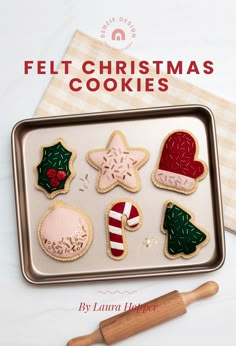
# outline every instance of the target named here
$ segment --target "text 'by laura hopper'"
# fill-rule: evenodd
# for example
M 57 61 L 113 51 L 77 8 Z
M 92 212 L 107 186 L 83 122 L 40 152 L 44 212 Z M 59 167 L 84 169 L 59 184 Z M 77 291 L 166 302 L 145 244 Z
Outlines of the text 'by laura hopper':
M 140 304 L 134 304 L 131 302 L 126 302 L 122 304 L 101 304 L 97 302 L 96 302 L 92 304 L 88 304 L 85 302 L 80 302 L 78 309 L 79 312 L 87 313 L 90 312 L 105 312 L 103 311 L 124 312 L 130 310 L 134 311 L 135 312 L 144 313 L 148 312 L 155 311 L 158 309 L 158 304 L 146 304 L 148 303 Z

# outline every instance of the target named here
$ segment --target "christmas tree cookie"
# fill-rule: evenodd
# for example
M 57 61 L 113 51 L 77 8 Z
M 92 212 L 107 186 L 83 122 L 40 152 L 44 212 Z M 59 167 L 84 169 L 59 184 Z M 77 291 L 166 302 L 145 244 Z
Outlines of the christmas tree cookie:
M 138 169 L 145 164 L 149 157 L 149 152 L 143 148 L 135 148 L 129 147 L 125 137 L 121 131 L 115 131 L 111 135 L 107 145 L 105 148 L 92 150 L 87 153 L 87 162 L 99 171 L 96 186 L 98 192 L 104 193 L 109 191 L 118 185 L 131 192 L 136 192 L 140 189 L 141 185 Z
M 166 234 L 167 238 L 166 239 L 165 254 L 168 258 L 173 259 L 181 257 L 186 258 L 191 258 L 196 255 L 197 255 L 201 248 L 207 244 L 209 240 L 209 236 L 207 232 L 200 227 L 194 224 L 194 215 L 175 202 L 170 200 L 165 203 L 163 218 L 162 222 L 161 227 L 162 232 Z
M 68 192 L 71 181 L 75 175 L 75 172 L 73 168 L 73 162 L 77 154 L 67 147 L 62 138 L 57 138 L 55 142 L 50 146 L 45 146 L 41 147 L 41 162 L 37 165 L 36 170 L 36 182 L 35 184 L 36 188 L 44 192 L 47 197 L 51 199 L 59 194 Z
M 155 186 L 161 188 L 180 192 L 185 194 L 189 194 L 193 192 L 197 189 L 198 181 L 202 180 L 207 175 L 207 167 L 205 163 L 197 159 L 198 153 L 198 144 L 193 135 L 186 131 L 179 130 L 168 135 L 163 144 L 157 164 L 152 174 L 152 180 Z
M 46 214 L 42 218 L 39 224 L 38 231 L 38 237 L 40 245 L 46 254 L 55 259 L 61 261 L 71 261 L 77 259 L 85 254 L 88 250 L 92 242 L 93 232 L 92 224 L 88 216 L 80 209 L 67 205 L 60 201 L 57 201 L 51 206 Z

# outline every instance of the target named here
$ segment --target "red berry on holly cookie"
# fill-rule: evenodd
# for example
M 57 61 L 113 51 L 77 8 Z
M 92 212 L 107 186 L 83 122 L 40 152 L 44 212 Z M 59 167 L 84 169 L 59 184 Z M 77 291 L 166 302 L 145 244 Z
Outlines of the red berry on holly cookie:
M 47 177 L 51 179 L 52 178 L 56 177 L 57 173 L 57 171 L 55 169 L 51 168 L 49 168 L 46 173 Z
M 59 170 L 56 175 L 58 180 L 61 181 L 65 180 L 67 176 L 66 172 L 62 170 Z
M 50 180 L 50 185 L 52 188 L 56 188 L 59 187 L 60 183 L 60 182 L 56 177 L 51 179 Z
M 198 160 L 198 143 L 194 136 L 187 131 L 179 130 L 168 135 L 164 141 L 157 164 L 152 174 L 152 180 L 155 186 L 161 188 L 183 193 L 185 194 L 189 194 L 197 190 L 198 181 L 202 180 L 207 174 L 207 167 L 204 161 Z

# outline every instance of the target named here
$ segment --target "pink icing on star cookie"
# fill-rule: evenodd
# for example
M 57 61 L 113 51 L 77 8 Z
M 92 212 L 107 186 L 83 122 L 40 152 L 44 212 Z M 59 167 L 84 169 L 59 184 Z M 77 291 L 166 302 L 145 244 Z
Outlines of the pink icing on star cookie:
M 99 170 L 99 175 L 97 181 L 97 190 L 102 193 L 109 191 L 116 186 L 119 185 L 132 192 L 135 192 L 139 190 L 141 185 L 138 170 L 149 158 L 149 152 L 143 148 L 129 148 L 125 136 L 119 131 L 114 131 L 109 140 L 107 147 L 103 149 L 98 149 L 92 150 L 87 153 L 87 160 L 92 166 Z

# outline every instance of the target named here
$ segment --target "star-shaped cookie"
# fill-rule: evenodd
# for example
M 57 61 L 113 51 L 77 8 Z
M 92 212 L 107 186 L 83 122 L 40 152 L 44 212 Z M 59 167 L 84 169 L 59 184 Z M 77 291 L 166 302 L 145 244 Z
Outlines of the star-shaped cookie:
M 86 157 L 88 162 L 99 171 L 96 187 L 98 192 L 103 193 L 108 192 L 116 186 L 119 185 L 131 192 L 137 192 L 141 186 L 140 176 L 139 178 L 138 169 L 149 159 L 149 152 L 143 148 L 130 148 L 127 143 L 126 139 L 122 132 L 118 131 L 114 131 L 111 135 L 106 148 L 92 150 L 87 153 Z

